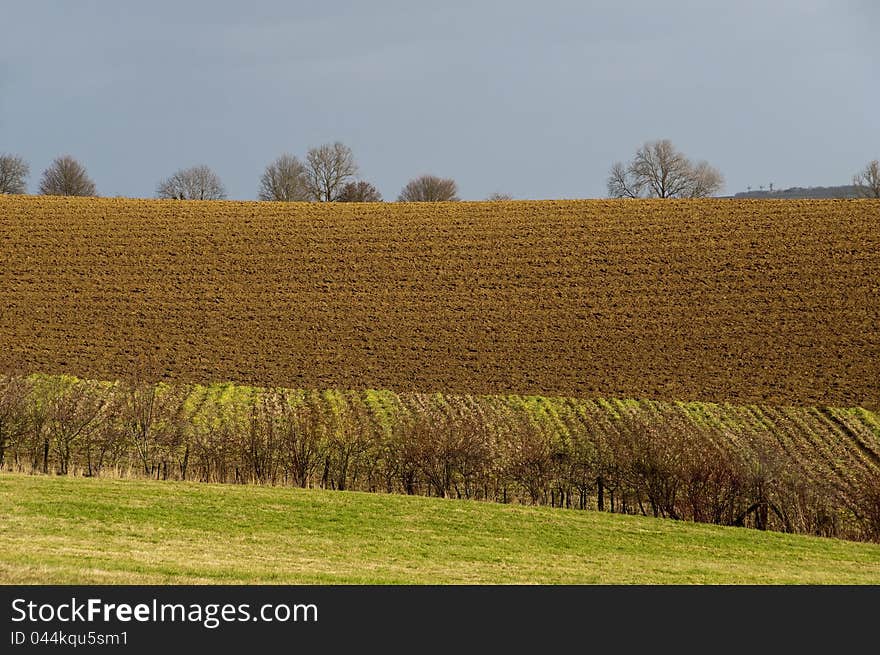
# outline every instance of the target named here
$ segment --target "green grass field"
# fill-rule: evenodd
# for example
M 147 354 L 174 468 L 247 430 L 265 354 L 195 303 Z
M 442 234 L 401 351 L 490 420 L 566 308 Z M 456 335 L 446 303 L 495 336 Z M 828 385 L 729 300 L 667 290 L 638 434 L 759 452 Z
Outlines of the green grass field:
M 593 512 L 390 495 L 196 483 L 71 478 L 1 474 L 0 479 L 0 583 L 240 584 L 261 583 L 798 583 L 880 583 L 880 545 L 799 536 Z

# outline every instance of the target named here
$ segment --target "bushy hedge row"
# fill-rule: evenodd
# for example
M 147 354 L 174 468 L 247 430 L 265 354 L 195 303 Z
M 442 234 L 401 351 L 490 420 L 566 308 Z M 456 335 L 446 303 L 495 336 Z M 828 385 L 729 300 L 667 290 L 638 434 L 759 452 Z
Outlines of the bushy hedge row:
M 591 509 L 867 540 L 880 540 L 880 472 L 876 436 L 870 422 L 851 421 L 848 435 L 834 428 L 842 419 L 830 413 L 825 433 L 815 410 L 775 410 L 771 408 L 719 408 L 701 415 L 699 407 L 654 402 L 584 401 L 506 396 L 452 396 L 379 392 L 299 391 L 242 387 L 93 382 L 64 377 L 0 377 L 0 465 L 11 470 L 60 474 L 148 476 L 153 478 L 286 485 L 428 495 Z

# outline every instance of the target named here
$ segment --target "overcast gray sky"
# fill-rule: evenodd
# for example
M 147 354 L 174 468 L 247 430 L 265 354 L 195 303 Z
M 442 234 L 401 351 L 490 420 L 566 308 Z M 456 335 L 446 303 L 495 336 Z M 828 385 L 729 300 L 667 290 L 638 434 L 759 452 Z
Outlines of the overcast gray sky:
M 462 1 L 375 0 L 370 2 L 124 0 L 9 2 L 0 11 L 0 151 L 22 154 L 31 164 L 30 190 L 36 189 L 40 173 L 57 154 L 70 153 L 86 164 L 102 195 L 153 197 L 157 181 L 183 167 L 204 163 L 217 170 L 233 199 L 255 199 L 260 175 L 268 162 L 286 151 L 301 157 L 309 147 L 337 139 L 351 146 L 363 175 L 391 201 L 410 177 L 426 172 L 457 179 L 463 199 L 480 199 L 497 190 L 522 198 L 603 197 L 609 164 L 629 157 L 646 139 L 669 138 L 691 158 L 706 159 L 724 172 L 728 194 L 771 182 L 777 187 L 844 184 L 880 150 L 880 3 L 867 1 L 692 2 Z

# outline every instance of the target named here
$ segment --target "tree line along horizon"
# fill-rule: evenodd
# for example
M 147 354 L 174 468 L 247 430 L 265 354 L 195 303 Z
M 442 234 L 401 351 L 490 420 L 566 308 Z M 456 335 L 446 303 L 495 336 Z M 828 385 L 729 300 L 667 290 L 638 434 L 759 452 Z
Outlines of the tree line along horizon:
M 268 164 L 260 178 L 257 199 L 261 201 L 306 202 L 383 202 L 382 195 L 372 183 L 358 178 L 359 168 L 349 147 L 338 141 L 309 149 L 303 161 L 287 152 Z M 628 162 L 616 162 L 611 166 L 606 182 L 608 197 L 624 199 L 653 198 L 705 198 L 717 195 L 724 188 L 724 176 L 706 161 L 691 161 L 667 139 L 645 142 Z M 207 165 L 201 164 L 180 170 L 159 182 L 156 188 L 156 197 L 162 199 L 193 200 L 222 200 L 227 198 L 226 189 L 219 176 Z M 98 196 L 97 188 L 83 164 L 70 155 L 61 155 L 43 173 L 37 189 L 41 195 L 72 196 Z M 397 202 L 447 202 L 460 200 L 456 179 L 423 174 L 408 181 L 397 197 Z M 0 194 L 26 194 L 30 166 L 21 156 L 0 153 Z M 880 160 L 874 159 L 852 177 L 852 183 L 859 196 L 880 199 Z M 493 193 L 485 199 L 491 201 L 513 200 L 513 196 L 506 193 Z

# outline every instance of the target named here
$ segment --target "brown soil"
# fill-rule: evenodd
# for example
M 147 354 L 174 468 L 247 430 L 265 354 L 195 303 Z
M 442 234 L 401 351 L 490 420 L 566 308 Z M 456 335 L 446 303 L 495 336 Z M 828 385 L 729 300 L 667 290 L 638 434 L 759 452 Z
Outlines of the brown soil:
M 227 381 L 304 388 L 378 388 L 470 394 L 513 393 L 877 407 L 880 393 L 880 201 L 563 201 L 419 204 L 303 204 L 79 199 L 0 196 L 0 368 L 106 378 L 131 376 L 146 356 L 159 375 L 185 381 Z

